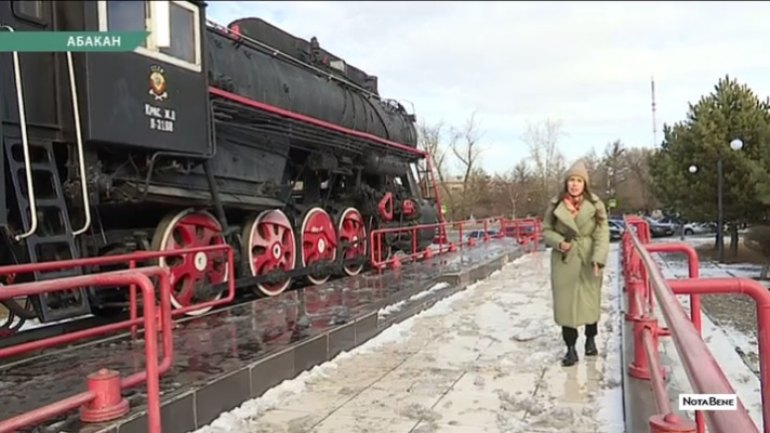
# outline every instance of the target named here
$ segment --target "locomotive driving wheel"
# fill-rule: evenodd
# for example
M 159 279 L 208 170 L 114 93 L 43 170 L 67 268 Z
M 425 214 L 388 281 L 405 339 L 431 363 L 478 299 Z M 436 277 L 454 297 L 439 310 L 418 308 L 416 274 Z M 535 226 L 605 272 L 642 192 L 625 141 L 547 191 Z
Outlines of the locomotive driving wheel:
M 300 262 L 303 267 L 319 263 L 327 263 L 331 264 L 336 258 L 337 246 L 337 238 L 334 225 L 330 216 L 325 210 L 319 207 L 314 207 L 305 212 L 299 232 Z M 330 278 L 331 271 L 321 271 L 314 274 L 308 274 L 307 279 L 314 284 L 322 284 Z
M 367 253 L 367 234 L 365 226 L 364 219 L 361 214 L 356 208 L 350 207 L 343 211 L 338 220 L 338 225 L 339 243 L 343 260 L 348 260 L 365 257 Z M 357 275 L 363 270 L 364 264 L 343 265 L 344 274 L 351 276 Z
M 222 290 L 212 293 L 212 287 L 227 281 L 228 277 L 227 255 L 225 251 L 211 251 L 163 257 L 159 258 L 159 266 L 170 267 L 171 303 L 177 309 L 222 298 Z M 152 250 L 167 251 L 225 244 L 221 225 L 210 213 L 203 211 L 195 212 L 192 208 L 180 212 L 168 214 L 159 224 L 153 237 Z M 196 316 L 208 312 L 213 307 L 205 307 L 186 312 L 187 315 Z
M 262 212 L 255 217 L 249 219 L 244 225 L 243 238 L 243 256 L 248 262 L 252 276 L 263 275 L 271 271 L 278 270 L 289 272 L 295 268 L 296 258 L 296 242 L 291 223 L 285 214 L 280 210 L 275 209 Z M 287 289 L 293 280 L 287 276 L 285 280 L 273 283 L 266 282 L 257 284 L 258 293 L 270 296 L 278 295 Z

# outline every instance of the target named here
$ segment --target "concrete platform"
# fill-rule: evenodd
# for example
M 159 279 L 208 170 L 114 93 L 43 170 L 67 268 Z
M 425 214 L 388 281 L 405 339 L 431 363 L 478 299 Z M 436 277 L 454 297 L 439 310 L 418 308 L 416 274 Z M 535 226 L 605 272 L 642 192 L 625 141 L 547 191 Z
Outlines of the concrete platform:
M 616 266 L 608 266 L 604 289 L 603 310 L 597 341 L 599 357 L 585 358 L 582 349 L 582 329 L 579 342 L 581 359 L 576 366 L 563 368 L 559 362 L 565 351 L 560 332 L 552 317 L 548 253 L 527 254 L 486 279 L 424 312 L 399 323 L 363 345 L 323 365 L 300 381 L 286 382 L 271 390 L 262 398 L 251 400 L 235 410 L 223 414 L 210 425 L 199 429 L 196 433 L 318 433 L 335 432 L 358 433 L 478 433 L 487 432 L 556 433 L 620 433 L 624 432 L 620 361 L 621 315 L 617 308 L 619 297 Z
M 209 423 L 220 414 L 288 379 L 368 340 L 390 324 L 414 313 L 490 274 L 512 258 L 523 254 L 511 239 L 499 239 L 424 262 L 404 265 L 399 271 L 344 279 L 287 293 L 279 297 L 251 302 L 180 322 L 174 333 L 175 366 L 161 379 L 163 433 L 184 433 Z M 144 357 L 142 341 L 132 342 L 126 334 L 114 338 L 53 351 L 10 365 L 0 366 L 0 420 L 76 393 L 84 389 L 86 375 L 103 367 L 115 369 L 126 375 L 143 369 Z M 40 433 L 145 432 L 146 428 L 144 384 L 125 393 L 132 407 L 131 414 L 113 423 L 83 425 L 73 413 L 33 430 Z M 403 301 L 403 308 L 399 314 L 383 317 L 377 315 L 380 308 Z M 425 297 L 413 296 L 430 288 L 435 288 Z M 440 289 L 435 284 L 446 282 Z

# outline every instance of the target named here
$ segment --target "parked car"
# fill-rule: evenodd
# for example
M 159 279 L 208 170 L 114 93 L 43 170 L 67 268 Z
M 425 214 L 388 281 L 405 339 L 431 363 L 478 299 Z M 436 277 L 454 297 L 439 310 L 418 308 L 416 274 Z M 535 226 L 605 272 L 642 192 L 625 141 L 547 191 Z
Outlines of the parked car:
M 703 223 L 691 222 L 684 225 L 684 235 L 694 235 L 711 233 L 716 232 L 716 225 L 711 223 Z
M 484 235 L 484 230 L 473 230 L 464 236 L 468 239 L 472 238 L 479 239 L 483 239 Z M 496 236 L 498 231 L 493 229 L 489 229 L 486 231 L 490 238 Z
M 650 228 L 650 233 L 653 238 L 673 236 L 675 234 L 675 230 L 673 224 L 662 224 L 655 220 L 651 218 L 647 218 Z
M 610 241 L 620 240 L 625 230 L 624 223 L 621 221 L 613 219 L 609 219 L 608 222 L 610 233 Z
M 671 228 L 673 233 L 679 233 L 682 227 L 683 223 L 682 221 L 676 218 L 672 217 L 664 217 L 657 220 L 654 220 L 657 224 Z

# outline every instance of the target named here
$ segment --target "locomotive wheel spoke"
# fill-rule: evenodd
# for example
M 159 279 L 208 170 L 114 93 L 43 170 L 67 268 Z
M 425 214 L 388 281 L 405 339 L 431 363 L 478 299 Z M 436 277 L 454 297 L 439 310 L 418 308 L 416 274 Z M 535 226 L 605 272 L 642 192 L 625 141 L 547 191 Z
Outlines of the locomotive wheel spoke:
M 195 297 L 195 279 L 188 273 L 180 273 L 182 272 L 176 274 L 176 284 L 172 288 L 173 295 L 181 305 L 185 306 L 190 305 Z
M 243 237 L 243 255 L 248 262 L 252 276 L 264 275 L 271 271 L 278 270 L 288 272 L 294 269 L 296 261 L 296 242 L 293 229 L 288 218 L 282 211 L 276 209 L 262 212 L 257 216 L 248 220 L 244 226 Z M 258 283 L 256 287 L 257 293 L 269 296 L 275 296 L 285 291 L 292 282 L 291 277 L 275 283 Z
M 338 224 L 339 242 L 344 260 L 349 260 L 367 256 L 368 249 L 367 234 L 363 217 L 357 209 L 351 207 L 344 210 L 340 216 Z M 350 276 L 359 274 L 363 270 L 364 264 L 357 265 L 343 265 L 344 273 Z
M 170 256 L 159 259 L 159 265 L 169 267 L 171 271 L 171 304 L 177 309 L 203 302 L 219 299 L 224 295 L 221 291 L 213 295 L 206 295 L 206 286 L 220 284 L 228 280 L 227 256 L 223 251 L 201 252 L 182 255 Z M 225 244 L 221 226 L 215 218 L 207 212 L 194 212 L 191 208 L 177 213 L 170 214 L 160 223 L 153 238 L 153 249 L 163 251 L 218 245 Z M 206 307 L 189 311 L 187 315 L 195 316 L 208 312 L 213 307 Z
M 330 216 L 326 211 L 319 207 L 315 207 L 308 210 L 305 214 L 301 224 L 299 233 L 300 241 L 300 254 L 301 265 L 304 267 L 317 263 L 324 262 L 332 263 L 336 259 L 337 245 L 337 239 L 335 227 Z M 314 284 L 322 284 L 330 278 L 330 272 L 324 272 L 320 273 L 312 274 L 307 275 L 307 279 Z

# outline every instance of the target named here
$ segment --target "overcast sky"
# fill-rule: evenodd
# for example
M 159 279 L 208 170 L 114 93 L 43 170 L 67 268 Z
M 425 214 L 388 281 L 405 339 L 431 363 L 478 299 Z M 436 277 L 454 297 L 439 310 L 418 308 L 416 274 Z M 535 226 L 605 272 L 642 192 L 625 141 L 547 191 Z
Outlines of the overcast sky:
M 548 2 L 257 2 L 208 2 L 208 18 L 225 25 L 238 17 L 259 17 L 303 39 L 317 36 L 322 47 L 378 78 L 382 96 L 413 103 L 419 121 L 461 126 L 474 110 L 484 132 L 482 162 L 487 171 L 498 172 L 507 170 L 529 153 L 521 138 L 527 123 L 549 118 L 562 120 L 565 136 L 560 147 L 570 161 L 595 147 L 600 153 L 609 141 L 620 139 L 629 146 L 653 146 L 650 79 L 655 77 L 659 142 L 662 136 L 662 125 L 684 119 L 690 102 L 711 91 L 719 78 L 729 73 L 748 85 L 763 98 L 770 95 L 770 4 L 766 2 L 646 2 L 632 3 Z

